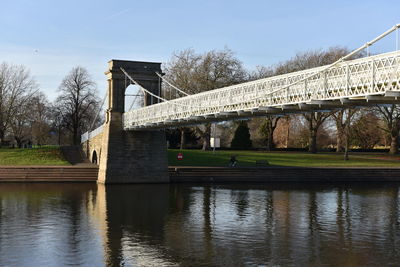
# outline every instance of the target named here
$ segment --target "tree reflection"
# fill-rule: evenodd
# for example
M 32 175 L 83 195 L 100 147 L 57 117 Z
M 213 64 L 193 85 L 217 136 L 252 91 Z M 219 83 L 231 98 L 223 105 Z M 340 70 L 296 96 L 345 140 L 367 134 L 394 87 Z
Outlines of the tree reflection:
M 103 203 L 105 227 L 104 240 L 107 266 L 127 265 L 146 266 L 179 265 L 188 266 L 258 265 L 292 265 L 307 266 L 330 265 L 344 266 L 361 265 L 375 265 L 381 262 L 391 263 L 398 262 L 400 253 L 396 245 L 399 240 L 398 185 L 395 189 L 382 187 L 374 188 L 358 185 L 336 187 L 323 185 L 307 187 L 303 185 L 293 186 L 273 186 L 257 185 L 247 186 L 225 185 L 213 186 L 167 185 L 99 186 L 96 201 L 99 208 Z M 382 220 L 382 215 L 389 220 Z

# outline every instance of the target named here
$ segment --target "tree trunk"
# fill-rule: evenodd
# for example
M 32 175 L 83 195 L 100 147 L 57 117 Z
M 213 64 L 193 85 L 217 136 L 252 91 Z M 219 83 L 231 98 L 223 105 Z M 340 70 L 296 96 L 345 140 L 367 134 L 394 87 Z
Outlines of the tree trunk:
M 4 141 L 5 133 L 5 131 L 1 129 L 0 130 L 0 148 L 1 148 Z
M 314 126 L 314 119 L 315 113 L 313 112 L 310 113 L 309 122 L 309 152 L 314 153 L 318 152 L 317 151 L 317 133 L 318 129 L 317 124 L 316 122 Z
M 203 138 L 203 145 L 202 150 L 209 150 L 210 148 L 210 134 L 205 134 Z
M 58 145 L 61 146 L 61 128 L 62 127 L 58 126 Z
M 206 132 L 204 134 L 202 138 L 203 140 L 203 145 L 202 150 L 209 150 L 211 146 L 210 141 L 210 139 L 211 135 L 209 130 L 208 132 L 206 128 Z
M 262 134 L 265 134 L 266 138 L 265 142 L 266 144 L 266 151 L 271 151 L 274 147 L 274 139 L 273 135 L 280 117 L 267 116 L 265 122 L 264 127 L 262 124 L 262 128 L 263 126 L 265 132 Z
M 317 153 L 317 131 L 318 130 L 314 129 L 310 131 L 309 144 L 309 152 L 313 153 Z
M 78 128 L 76 127 L 74 127 L 73 132 L 73 138 L 72 136 L 73 140 L 73 145 L 79 145 L 78 134 Z
M 205 128 L 203 132 L 202 130 L 201 136 L 203 143 L 202 150 L 209 150 L 211 146 L 210 144 L 211 130 L 211 125 L 212 124 L 208 123 L 204 125 Z
M 185 145 L 185 132 L 184 128 L 181 128 L 180 130 L 181 134 L 180 143 L 180 148 L 181 150 L 184 149 Z
M 399 145 L 398 140 L 398 136 L 399 138 L 398 134 L 396 134 L 392 133 L 391 136 L 391 142 L 390 147 L 389 154 L 397 154 L 398 152 Z
M 287 122 L 288 126 L 287 124 L 287 128 L 286 143 L 286 147 L 287 149 L 289 145 L 290 129 L 290 117 L 288 117 Z
M 344 139 L 345 143 L 344 154 L 344 160 L 347 161 L 349 160 L 349 133 L 349 129 L 346 130 L 348 131 L 344 131 L 345 134 Z M 345 126 L 348 127 L 349 127 L 349 125 Z
M 22 139 L 15 137 L 14 136 L 15 142 L 16 140 L 17 146 L 18 148 L 22 148 Z
M 349 154 L 348 150 L 349 152 L 349 148 L 348 144 L 345 145 L 344 154 L 344 160 L 347 161 L 349 160 Z
M 267 151 L 271 151 L 274 147 L 273 137 L 273 133 L 272 128 L 268 133 L 267 145 L 266 149 Z
M 348 116 L 345 122 L 344 127 L 341 127 L 340 135 L 343 136 L 344 139 L 343 139 L 345 143 L 343 144 L 345 145 L 344 152 L 344 160 L 347 161 L 349 160 L 349 155 L 350 137 L 350 131 L 351 117 L 354 113 L 354 111 L 352 115 L 350 110 L 348 110 Z M 339 136 L 339 131 L 338 134 Z
M 345 134 L 343 129 L 338 127 L 337 130 L 337 145 L 336 152 L 344 152 L 344 146 L 346 145 L 344 140 L 342 139 L 347 139 L 344 136 Z

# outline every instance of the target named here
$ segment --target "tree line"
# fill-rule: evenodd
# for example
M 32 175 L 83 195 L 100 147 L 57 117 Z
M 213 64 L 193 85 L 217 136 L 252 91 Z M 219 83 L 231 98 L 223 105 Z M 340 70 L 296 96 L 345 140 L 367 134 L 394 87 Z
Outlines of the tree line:
M 96 109 L 99 107 L 99 101 L 95 84 L 86 69 L 82 67 L 74 67 L 65 77 L 60 83 L 58 90 L 58 96 L 53 103 L 50 102 L 26 67 L 21 65 L 15 65 L 3 62 L 0 66 L 0 146 L 22 147 L 26 147 L 34 145 L 53 145 L 72 144 L 76 145 L 80 144 L 80 135 L 87 130 L 91 122 L 94 118 Z
M 230 122 L 218 123 L 216 136 L 221 138 L 222 146 L 240 149 L 247 148 L 258 148 L 269 150 L 276 148 L 298 148 L 305 149 L 314 154 L 320 149 L 328 149 L 346 153 L 346 158 L 350 148 L 372 149 L 379 147 L 385 148 L 389 147 L 389 153 L 393 154 L 398 153 L 400 125 L 400 106 L 396 104 L 357 108 L 351 108 L 345 107 L 328 112 L 310 111 L 301 115 L 297 114 L 282 116 L 267 115 L 261 118 L 254 118 L 243 122 Z M 351 52 L 343 47 L 332 47 L 326 50 L 316 50 L 297 53 L 293 58 L 272 66 L 258 66 L 255 71 L 246 71 L 240 61 L 236 58 L 231 50 L 212 51 L 201 54 L 189 49 L 174 53 L 166 68 L 166 78 L 174 84 L 189 93 L 197 93 L 243 82 L 274 76 L 330 64 Z M 210 148 L 211 124 L 207 124 L 196 127 L 182 127 L 177 130 L 167 130 L 167 136 L 171 146 L 179 148 L 192 147 L 201 147 L 205 150 Z M 167 85 L 164 91 L 165 97 L 172 99 L 180 96 L 175 90 Z M 239 130 L 242 141 L 238 142 L 237 132 Z M 361 53 L 352 58 L 366 56 Z
M 396 104 L 358 108 L 345 108 L 326 112 L 312 111 L 301 114 L 281 116 L 268 115 L 244 121 L 234 121 L 218 123 L 213 128 L 211 122 L 193 127 L 183 127 L 166 131 L 170 147 L 180 148 L 197 147 L 205 150 L 210 149 L 210 137 L 217 136 L 221 138 L 222 146 L 240 149 L 255 148 L 270 150 L 277 148 L 300 148 L 315 153 L 320 149 L 334 149 L 339 152 L 347 152 L 351 148 L 373 149 L 378 147 L 389 148 L 390 154 L 398 153 L 400 125 L 400 106 Z M 95 128 L 101 124 L 103 116 L 96 116 L 100 104 L 95 83 L 86 69 L 79 66 L 72 69 L 59 84 L 56 101 L 50 102 L 26 67 L 2 62 L 0 66 L 0 145 L 9 145 L 10 142 L 16 146 L 52 144 L 65 145 L 79 145 L 81 133 Z M 270 66 L 259 66 L 253 71 L 246 70 L 241 62 L 232 51 L 226 48 L 222 50 L 214 50 L 199 54 L 191 48 L 173 53 L 171 59 L 163 66 L 166 79 L 190 95 L 240 83 L 320 66 L 329 64 L 349 53 L 349 49 L 341 47 L 333 47 L 326 50 L 317 50 L 298 53 L 289 60 Z M 172 87 L 163 83 L 162 98 L 172 99 L 184 96 Z M 358 57 L 365 56 L 359 53 Z

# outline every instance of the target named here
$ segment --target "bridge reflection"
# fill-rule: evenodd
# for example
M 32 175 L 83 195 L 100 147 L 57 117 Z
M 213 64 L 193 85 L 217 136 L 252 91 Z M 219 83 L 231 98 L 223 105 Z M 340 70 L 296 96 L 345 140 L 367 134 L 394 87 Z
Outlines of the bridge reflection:
M 195 266 L 288 265 L 311 266 L 330 265 L 334 266 L 395 265 L 400 261 L 400 249 L 398 245 L 400 239 L 399 184 L 379 184 L 338 186 L 326 185 L 176 185 L 115 185 L 109 186 L 90 184 L 3 184 L 0 188 L 0 265 L 7 266 L 41 265 L 46 266 L 72 265 L 109 266 Z
M 143 266 L 168 265 L 181 265 L 185 266 L 210 265 L 214 266 L 225 265 L 233 266 L 245 264 L 318 265 L 329 264 L 346 266 L 363 264 L 378 263 L 384 259 L 393 262 L 398 262 L 400 254 L 395 244 L 399 241 L 398 187 L 376 187 L 365 186 L 329 188 L 322 186 L 297 186 L 293 187 L 283 186 L 176 186 L 172 185 L 106 186 L 98 185 L 97 196 L 94 207 L 105 210 L 105 217 L 99 218 L 106 226 L 104 235 L 105 258 L 108 265 L 118 265 L 123 264 Z

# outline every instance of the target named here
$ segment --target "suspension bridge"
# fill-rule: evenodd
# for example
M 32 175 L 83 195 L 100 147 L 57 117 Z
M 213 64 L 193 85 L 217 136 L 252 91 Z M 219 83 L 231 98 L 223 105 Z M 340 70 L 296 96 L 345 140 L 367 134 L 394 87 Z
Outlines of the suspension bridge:
M 252 81 L 191 95 L 187 94 L 184 89 L 178 88 L 163 78 L 160 63 L 113 60 L 109 62 L 109 69 L 106 73 L 109 82 L 108 95 L 108 108 L 106 114 L 106 121 L 104 125 L 83 135 L 82 142 L 90 158 L 95 153 L 100 160 L 99 182 L 109 183 L 118 182 L 164 182 L 168 180 L 167 173 L 165 134 L 159 130 L 205 123 L 248 118 L 260 116 L 321 111 L 368 105 L 389 104 L 400 104 L 400 65 L 399 34 L 400 24 L 397 24 L 371 41 L 329 65 Z M 144 95 L 144 107 L 125 112 L 125 91 L 127 87 L 127 80 L 140 88 Z M 370 47 L 393 32 L 396 32 L 396 51 L 369 56 Z M 185 96 L 170 101 L 161 97 L 160 79 Z M 364 58 L 351 59 L 364 50 L 368 50 Z M 155 162 L 155 167 L 148 166 Z M 151 162 L 146 163 L 139 159 Z

